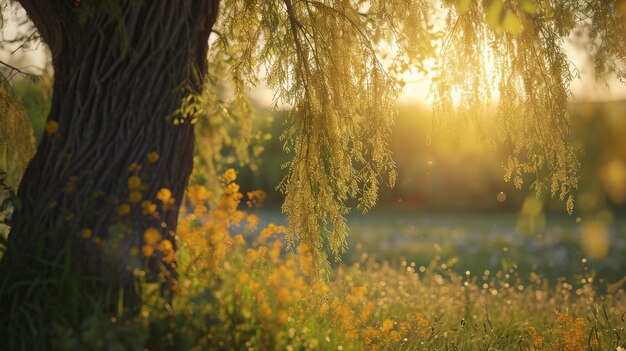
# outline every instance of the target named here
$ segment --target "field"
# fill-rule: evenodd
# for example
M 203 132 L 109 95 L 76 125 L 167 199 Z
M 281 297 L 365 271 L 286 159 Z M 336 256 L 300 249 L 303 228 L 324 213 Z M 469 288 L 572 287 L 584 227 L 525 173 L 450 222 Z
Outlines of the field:
M 280 215 L 276 212 L 241 208 L 246 199 L 232 179 L 225 182 L 225 192 L 219 204 L 211 210 L 201 205 L 208 197 L 203 187 L 192 187 L 188 192 L 189 203 L 179 228 L 178 283 L 173 301 L 166 301 L 159 293 L 159 283 L 143 282 L 143 304 L 140 313 L 127 313 L 121 305 L 118 314 L 94 313 L 74 324 L 59 315 L 54 324 L 55 348 L 64 350 L 85 349 L 123 350 L 192 350 L 579 350 L 620 350 L 626 342 L 626 294 L 623 288 L 623 241 L 616 233 L 624 228 L 619 221 L 611 227 L 611 250 L 608 257 L 598 261 L 583 257 L 579 247 L 580 225 L 570 217 L 548 218 L 542 236 L 523 234 L 516 216 L 490 215 L 453 215 L 377 212 L 365 217 L 351 217 L 351 247 L 342 263 L 334 263 L 327 275 L 320 275 L 309 248 L 303 244 L 288 250 Z M 246 194 L 251 207 L 262 193 Z M 154 246 L 156 250 L 169 250 L 164 240 Z M 58 312 L 66 311 L 68 306 L 59 306 Z M 79 292 L 76 301 L 85 301 Z M 152 246 L 142 248 L 145 254 Z
M 517 271 L 526 278 L 533 272 L 547 278 L 554 284 L 559 277 L 573 280 L 580 276 L 594 272 L 602 279 L 616 281 L 626 276 L 626 259 L 622 253 L 626 250 L 626 241 L 623 235 L 626 230 L 626 223 L 614 220 L 608 229 L 609 252 L 602 259 L 596 260 L 587 256 L 581 248 L 581 224 L 576 223 L 576 217 L 560 216 L 548 216 L 542 229 L 531 232 L 523 230 L 524 222 L 517 213 L 505 214 L 498 213 L 476 214 L 431 214 L 403 212 L 379 211 L 366 216 L 352 217 L 350 246 L 375 255 L 380 260 L 397 261 L 398 256 L 425 267 L 434 260 L 456 262 L 448 265 L 458 273 L 467 271 L 476 272 L 506 270 L 514 266 Z M 359 254 L 357 250 L 346 258 L 351 261 Z
M 353 214 L 348 219 L 350 229 L 349 248 L 342 258 L 343 265 L 357 262 L 365 256 L 380 262 L 386 261 L 397 267 L 403 260 L 419 267 L 426 267 L 437 261 L 459 274 L 463 274 L 467 271 L 478 273 L 488 270 L 492 271 L 507 270 L 513 266 L 526 282 L 531 275 L 540 275 L 553 285 L 561 278 L 572 281 L 589 274 L 598 275 L 600 285 L 618 281 L 626 276 L 626 257 L 622 254 L 626 249 L 626 240 L 622 234 L 626 232 L 626 222 L 617 218 L 607 227 L 609 252 L 601 259 L 590 258 L 581 248 L 581 225 L 574 216 L 558 215 L 547 216 L 541 228 L 529 233 L 525 221 L 516 213 L 428 213 L 416 211 L 379 209 L 365 215 Z M 286 224 L 286 220 L 276 211 L 263 211 L 258 213 L 263 225 L 270 222 Z

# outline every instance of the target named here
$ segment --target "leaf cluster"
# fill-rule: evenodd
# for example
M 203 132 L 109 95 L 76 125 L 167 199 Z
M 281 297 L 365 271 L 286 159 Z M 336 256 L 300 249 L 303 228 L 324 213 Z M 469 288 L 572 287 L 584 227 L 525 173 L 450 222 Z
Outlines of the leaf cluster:
M 565 52 L 565 43 L 570 37 L 587 33 L 591 45 L 589 54 L 594 57 L 597 74 L 616 73 L 623 78 L 624 48 L 624 16 L 616 7 L 616 1 L 602 2 L 578 0 L 521 0 L 517 1 L 488 0 L 468 1 L 445 1 L 447 12 L 447 37 L 440 56 L 440 70 L 433 87 L 436 121 L 451 128 L 449 122 L 462 120 L 463 116 L 476 116 L 486 101 L 498 95 L 496 122 L 501 129 L 495 139 L 509 146 L 511 155 L 505 167 L 505 179 L 513 181 L 520 189 L 527 174 L 534 178 L 531 188 L 540 196 L 545 191 L 565 202 L 568 212 L 572 213 L 574 206 L 574 192 L 578 185 L 579 164 L 576 155 L 577 149 L 569 142 L 570 126 L 567 105 L 571 96 L 570 83 L 580 74 Z M 461 96 L 458 106 L 454 103 L 454 96 Z

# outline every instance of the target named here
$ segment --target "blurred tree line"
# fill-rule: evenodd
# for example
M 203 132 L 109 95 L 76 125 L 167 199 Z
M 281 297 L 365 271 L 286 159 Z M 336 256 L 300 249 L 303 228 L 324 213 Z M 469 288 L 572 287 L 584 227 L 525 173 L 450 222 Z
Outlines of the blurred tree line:
M 456 131 L 451 131 L 447 138 L 432 138 L 432 113 L 426 105 L 401 105 L 393 132 L 391 147 L 398 170 L 398 181 L 394 188 L 381 187 L 379 207 L 412 208 L 429 211 L 519 211 L 527 200 L 535 197 L 535 191 L 526 189 L 519 190 L 510 182 L 505 182 L 503 166 L 509 154 L 506 145 L 494 145 L 487 142 L 486 133 L 496 133 L 490 116 L 482 116 L 479 121 L 468 121 Z M 578 149 L 580 164 L 580 182 L 576 197 L 576 214 L 589 214 L 608 209 L 614 212 L 626 212 L 626 138 L 626 101 L 570 103 L 571 140 Z M 233 146 L 223 148 L 219 171 L 236 166 L 243 192 L 260 189 L 267 191 L 267 205 L 278 209 L 283 202 L 283 196 L 275 189 L 286 172 L 283 166 L 291 157 L 283 149 L 284 143 L 280 137 L 288 111 L 270 111 L 257 106 L 255 111 L 257 132 L 253 137 L 254 151 L 249 165 L 239 165 Z M 16 96 L 28 113 L 38 143 L 43 132 L 51 93 L 50 76 L 44 75 L 41 79 L 17 81 L 13 87 Z M 544 195 L 544 209 L 553 212 L 565 213 L 561 202 Z M 201 167 L 196 167 L 194 181 L 201 183 L 206 179 Z M 524 182 L 533 182 L 529 175 Z

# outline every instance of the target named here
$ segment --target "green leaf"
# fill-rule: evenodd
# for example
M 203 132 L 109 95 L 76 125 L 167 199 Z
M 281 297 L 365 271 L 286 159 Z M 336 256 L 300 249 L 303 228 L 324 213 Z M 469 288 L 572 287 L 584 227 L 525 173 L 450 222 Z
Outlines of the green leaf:
M 471 2 L 471 0 L 456 0 L 455 6 L 457 11 L 459 15 L 466 13 L 469 9 Z
M 501 26 L 500 23 L 500 19 L 503 9 L 503 4 L 502 0 L 494 0 L 489 6 L 486 16 L 486 20 L 489 25 L 498 30 Z
M 516 35 L 521 33 L 522 29 L 522 25 L 521 22 L 517 16 L 510 12 L 507 12 L 504 18 L 503 25 L 506 31 Z
M 527 13 L 531 14 L 535 14 L 536 12 L 536 0 L 519 0 L 519 5 L 521 9 Z

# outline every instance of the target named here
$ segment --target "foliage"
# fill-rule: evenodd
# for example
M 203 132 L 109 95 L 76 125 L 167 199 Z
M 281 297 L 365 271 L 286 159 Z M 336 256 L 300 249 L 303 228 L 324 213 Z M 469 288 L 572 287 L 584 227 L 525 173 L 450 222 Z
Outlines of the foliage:
M 41 141 L 44 132 L 46 120 L 50 107 L 52 90 L 52 77 L 50 72 L 45 72 L 43 75 L 34 79 L 23 79 L 15 81 L 12 86 L 16 97 L 20 104 L 27 112 L 37 144 Z
M 229 81 L 228 64 L 233 61 L 219 56 L 212 51 L 208 79 L 201 94 L 190 95 L 178 110 L 174 112 L 173 116 L 189 116 L 189 122 L 195 124 L 195 132 L 197 144 L 194 160 L 195 167 L 194 182 L 205 185 L 210 191 L 219 193 L 220 189 L 218 174 L 224 171 L 227 167 L 240 166 L 246 166 L 252 171 L 256 171 L 260 163 L 260 157 L 264 150 L 263 142 L 273 137 L 267 133 L 263 134 L 266 127 L 264 123 L 263 114 L 256 106 L 249 101 L 246 89 L 242 87 L 234 88 Z
M 0 171 L 0 257 L 3 255 L 6 247 L 6 241 L 9 231 L 8 220 L 10 216 L 12 209 L 12 204 L 15 200 L 15 194 L 14 190 L 9 187 L 6 182 L 7 177 L 6 173 Z
M 266 70 L 268 85 L 276 91 L 276 103 L 292 105 L 283 139 L 285 151 L 293 153 L 293 159 L 287 164 L 288 174 L 278 187 L 287 195 L 283 208 L 289 219 L 289 244 L 294 245 L 299 239 L 310 247 L 317 265 L 325 262 L 325 246 L 336 259 L 344 249 L 347 227 L 343 217 L 348 210 L 347 200 L 357 198 L 363 211 L 374 205 L 381 182 L 394 183 L 395 173 L 387 144 L 394 115 L 394 102 L 397 90 L 394 80 L 381 61 L 384 51 L 379 48 L 390 43 L 399 46 L 395 64 L 419 64 L 435 52 L 430 42 L 433 37 L 429 27 L 427 2 L 295 1 L 283 2 L 253 2 L 225 1 L 217 30 L 220 35 L 212 47 L 216 55 L 225 55 L 234 61 L 230 69 L 237 92 L 246 85 L 256 83 L 259 70 Z
M 9 83 L 1 79 L 0 84 L 0 172 L 6 173 L 7 177 L 5 180 L 7 185 L 13 189 L 17 189 L 20 180 L 28 162 L 34 154 L 34 140 L 32 128 L 29 122 L 27 113 L 22 106 L 18 103 Z
M 518 188 L 522 187 L 524 174 L 533 175 L 534 180 L 530 186 L 540 196 L 545 191 L 565 202 L 570 215 L 574 207 L 574 192 L 578 185 L 579 162 L 576 157 L 576 148 L 568 142 L 570 127 L 567 103 L 570 94 L 569 85 L 578 75 L 577 68 L 572 66 L 564 51 L 564 41 L 573 35 L 589 36 L 590 55 L 594 57 L 597 75 L 616 72 L 622 78 L 626 49 L 624 45 L 624 14 L 618 10 L 616 1 L 598 2 L 571 0 L 469 1 L 444 1 L 449 9 L 446 19 L 446 37 L 440 58 L 441 68 L 434 85 L 434 109 L 442 123 L 452 115 L 469 116 L 480 114 L 481 102 L 491 97 L 496 87 L 499 95 L 498 124 L 501 128 L 497 138 L 508 143 L 511 155 L 506 166 L 505 179 L 513 181 Z M 460 97 L 459 106 L 455 106 L 454 96 Z

